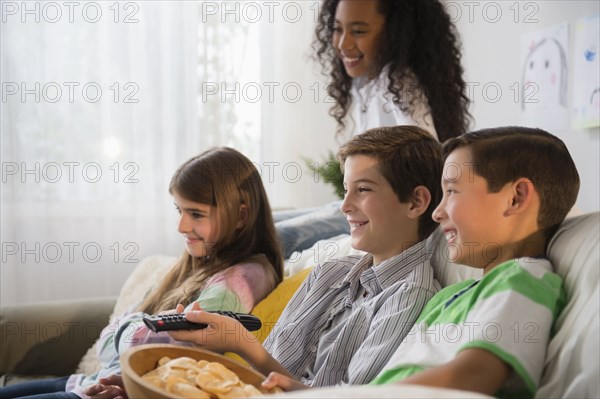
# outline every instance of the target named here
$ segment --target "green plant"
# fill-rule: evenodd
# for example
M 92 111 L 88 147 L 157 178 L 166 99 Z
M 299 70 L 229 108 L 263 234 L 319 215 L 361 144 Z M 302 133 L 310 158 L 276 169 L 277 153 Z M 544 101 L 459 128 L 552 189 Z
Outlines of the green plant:
M 320 177 L 324 182 L 333 186 L 335 194 L 342 200 L 344 196 L 343 177 L 340 167 L 340 164 L 335 155 L 332 151 L 329 151 L 324 162 L 316 162 L 309 158 L 303 158 L 306 165 L 315 175 Z

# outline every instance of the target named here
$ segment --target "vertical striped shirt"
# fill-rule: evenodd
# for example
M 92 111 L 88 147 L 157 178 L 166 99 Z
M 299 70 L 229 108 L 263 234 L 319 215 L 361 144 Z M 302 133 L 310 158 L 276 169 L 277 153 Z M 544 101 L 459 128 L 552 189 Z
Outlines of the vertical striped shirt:
M 424 306 L 440 288 L 429 261 L 430 256 L 423 241 L 394 257 L 373 266 L 372 255 L 344 257 L 316 266 L 289 302 L 264 345 L 268 352 L 294 376 L 304 383 L 316 387 L 329 386 L 343 383 L 356 384 L 367 384 L 378 374 L 410 330 Z

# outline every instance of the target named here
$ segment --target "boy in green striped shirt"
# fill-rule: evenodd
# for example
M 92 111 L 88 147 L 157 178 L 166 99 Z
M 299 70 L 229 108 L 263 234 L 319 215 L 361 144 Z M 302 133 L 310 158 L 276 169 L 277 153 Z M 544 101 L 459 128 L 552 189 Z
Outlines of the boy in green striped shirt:
M 579 190 L 579 176 L 569 152 L 561 140 L 543 130 L 519 127 L 506 127 L 476 131 L 447 141 L 444 145 L 445 164 L 442 178 L 443 198 L 432 217 L 440 224 L 448 242 L 448 256 L 451 261 L 483 269 L 483 277 L 479 280 L 464 281 L 447 287 L 434 296 L 421 313 L 415 325 L 373 384 L 399 382 L 468 390 L 492 395 L 532 397 L 537 389 L 553 324 L 565 303 L 566 298 L 560 277 L 553 273 L 552 265 L 544 256 L 547 243 L 574 204 Z

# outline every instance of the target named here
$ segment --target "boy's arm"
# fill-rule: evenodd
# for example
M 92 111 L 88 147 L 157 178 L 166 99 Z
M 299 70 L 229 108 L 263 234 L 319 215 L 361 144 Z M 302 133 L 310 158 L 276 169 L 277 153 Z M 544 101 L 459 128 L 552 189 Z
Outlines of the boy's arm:
M 263 374 L 267 376 L 274 372 L 282 375 L 294 381 L 297 381 L 285 368 L 266 351 L 260 342 L 257 340 L 251 345 L 246 345 L 237 352 L 241 356 L 256 369 Z
M 265 389 L 270 390 L 277 387 L 281 389 L 286 392 L 308 389 L 311 387 L 306 385 L 295 379 L 280 374 L 276 372 L 271 372 L 268 376 L 266 380 L 262 382 L 261 386 Z
M 468 391 L 472 391 L 490 395 L 494 395 L 501 387 L 509 376 L 511 370 L 508 364 L 507 364 L 491 353 L 483 349 L 475 348 L 470 348 L 462 351 L 451 361 L 445 364 L 415 374 L 402 380 L 400 384 L 416 384 L 429 386 L 450 388 Z

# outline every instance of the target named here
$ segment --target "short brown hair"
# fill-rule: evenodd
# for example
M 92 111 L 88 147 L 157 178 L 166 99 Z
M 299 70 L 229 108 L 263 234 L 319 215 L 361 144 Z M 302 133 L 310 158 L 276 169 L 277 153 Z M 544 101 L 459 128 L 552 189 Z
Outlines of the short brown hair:
M 395 126 L 371 129 L 351 139 L 339 149 L 338 156 L 342 169 L 346 159 L 354 154 L 367 155 L 377 159 L 379 171 L 391 186 L 401 203 L 405 203 L 410 200 L 414 189 L 419 186 L 427 187 L 431 195 L 431 201 L 425 213 L 420 217 L 418 232 L 420 239 L 424 239 L 434 231 L 437 225 L 432 219 L 431 215 L 441 198 L 441 174 L 443 165 L 441 145 L 430 133 L 416 126 Z
M 537 222 L 548 238 L 553 234 L 575 203 L 580 185 L 580 179 L 574 162 L 564 142 L 553 135 L 541 129 L 513 126 L 478 130 L 449 140 L 444 143 L 444 160 L 453 151 L 462 147 L 468 147 L 471 152 L 474 172 L 485 179 L 490 192 L 497 192 L 508 183 L 523 177 L 531 180 L 540 198 L 540 208 Z

